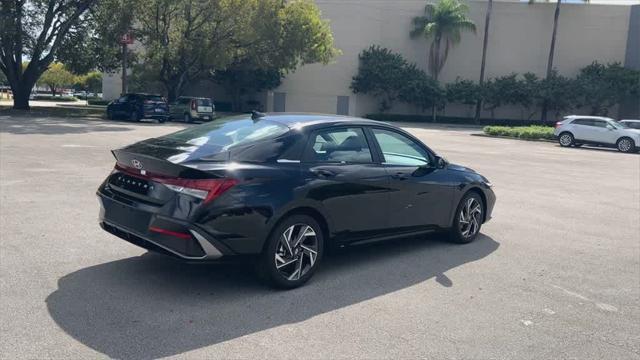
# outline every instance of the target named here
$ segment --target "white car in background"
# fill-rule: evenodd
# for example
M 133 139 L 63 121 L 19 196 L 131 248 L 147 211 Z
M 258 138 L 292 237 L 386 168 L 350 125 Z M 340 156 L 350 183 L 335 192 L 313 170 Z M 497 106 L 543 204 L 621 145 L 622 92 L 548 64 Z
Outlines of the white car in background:
M 628 127 L 632 129 L 640 129 L 640 120 L 632 119 L 624 119 L 619 121 L 620 124 L 623 124 Z
M 554 133 L 558 140 L 561 146 L 566 147 L 573 146 L 578 147 L 585 144 L 617 148 L 620 152 L 637 152 L 640 146 L 640 130 L 632 129 L 625 125 L 607 117 L 573 115 L 564 117 L 564 120 L 556 123 Z

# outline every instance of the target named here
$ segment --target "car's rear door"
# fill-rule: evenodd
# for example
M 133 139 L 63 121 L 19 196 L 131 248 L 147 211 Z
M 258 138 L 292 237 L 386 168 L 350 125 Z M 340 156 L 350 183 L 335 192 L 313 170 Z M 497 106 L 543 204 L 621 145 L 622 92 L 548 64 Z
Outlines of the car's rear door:
M 570 130 L 576 140 L 588 140 L 593 137 L 591 133 L 593 129 L 593 120 L 589 119 L 576 119 L 571 122 L 569 131 Z
M 385 169 L 377 160 L 376 155 L 371 149 L 362 127 L 351 126 L 347 127 L 333 127 L 317 130 L 310 134 L 301 165 L 302 172 L 307 186 L 305 198 L 320 202 L 331 220 L 333 233 L 337 236 L 338 241 L 345 240 L 355 241 L 382 235 L 387 230 L 389 211 L 389 178 Z
M 445 227 L 449 225 L 448 221 L 452 205 L 454 184 L 449 181 L 445 169 L 437 169 L 435 162 L 435 157 L 421 144 L 407 135 L 393 129 L 372 127 L 370 131 L 381 154 L 381 162 L 389 174 L 392 193 L 389 206 L 389 225 L 397 231 L 420 231 L 432 227 Z

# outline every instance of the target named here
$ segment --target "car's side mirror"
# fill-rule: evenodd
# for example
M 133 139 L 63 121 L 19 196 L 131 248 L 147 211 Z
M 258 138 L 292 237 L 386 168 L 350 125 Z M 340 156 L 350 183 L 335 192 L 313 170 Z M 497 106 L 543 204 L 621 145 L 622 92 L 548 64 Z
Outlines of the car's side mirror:
M 448 165 L 448 161 L 444 158 L 439 156 L 436 156 L 435 159 L 435 164 L 436 168 L 440 169 L 444 169 Z

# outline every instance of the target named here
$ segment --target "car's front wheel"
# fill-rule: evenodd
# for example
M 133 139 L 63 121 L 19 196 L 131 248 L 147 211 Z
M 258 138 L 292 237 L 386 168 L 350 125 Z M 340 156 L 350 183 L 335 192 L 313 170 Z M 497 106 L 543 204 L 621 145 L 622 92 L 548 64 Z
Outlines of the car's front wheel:
M 565 133 L 561 133 L 558 139 L 559 144 L 563 147 L 568 147 L 574 144 L 574 138 L 572 134 L 568 132 L 563 132 Z
M 295 215 L 287 218 L 278 225 L 271 235 L 260 258 L 258 267 L 259 275 L 276 287 L 290 289 L 303 285 L 311 278 L 318 266 L 323 255 L 324 235 L 321 228 L 314 218 L 304 215 Z
M 450 232 L 450 237 L 453 242 L 460 243 L 468 243 L 473 241 L 477 236 L 480 231 L 484 217 L 484 202 L 478 193 L 471 191 L 466 194 L 461 200 L 456 210 L 455 217 Z
M 129 118 L 132 121 L 138 121 L 140 120 L 140 116 L 138 112 L 135 110 L 130 113 Z
M 630 138 L 626 137 L 622 137 L 624 138 L 619 139 L 616 144 L 618 150 L 622 152 L 629 153 L 634 152 L 635 150 L 635 145 L 634 141 Z

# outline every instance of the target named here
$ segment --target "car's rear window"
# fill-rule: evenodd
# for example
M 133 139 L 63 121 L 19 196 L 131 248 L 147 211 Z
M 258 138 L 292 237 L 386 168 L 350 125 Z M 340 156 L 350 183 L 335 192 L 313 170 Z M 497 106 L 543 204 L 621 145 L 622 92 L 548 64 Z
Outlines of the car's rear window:
M 212 106 L 212 102 L 211 99 L 196 99 L 196 102 L 197 106 L 204 106 L 208 107 Z
M 261 120 L 255 121 L 245 116 L 235 116 L 221 119 L 200 125 L 191 127 L 175 133 L 167 135 L 161 138 L 205 148 L 207 148 L 206 152 L 211 155 L 216 153 L 228 151 L 235 146 L 257 142 L 262 140 L 273 139 L 288 132 L 289 128 L 282 124 L 267 120 Z
M 158 95 L 143 95 L 143 99 L 146 100 L 162 102 L 165 100 L 160 96 Z

